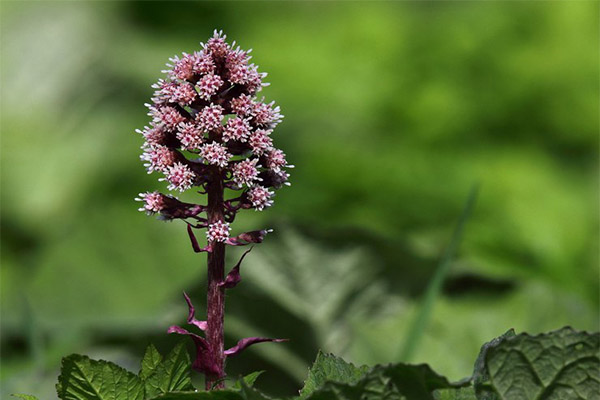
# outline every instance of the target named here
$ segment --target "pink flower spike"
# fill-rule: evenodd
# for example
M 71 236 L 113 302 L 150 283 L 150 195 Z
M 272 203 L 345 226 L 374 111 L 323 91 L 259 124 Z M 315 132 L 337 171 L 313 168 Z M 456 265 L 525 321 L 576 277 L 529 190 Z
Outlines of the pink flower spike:
M 207 163 L 212 165 L 216 165 L 220 167 L 226 167 L 229 160 L 232 157 L 225 147 L 217 143 L 204 144 L 200 150 L 200 155 Z
M 206 321 L 202 321 L 195 319 L 195 309 L 188 295 L 184 292 L 183 294 L 189 309 L 187 321 L 188 324 L 192 324 L 196 326 L 203 331 L 205 331 L 207 327 L 207 323 Z
M 238 354 L 244 350 L 248 347 L 254 344 L 265 342 L 285 342 L 289 339 L 276 339 L 257 337 L 249 337 L 251 338 L 246 338 L 239 340 L 236 346 L 224 351 L 224 354 L 228 357 L 234 356 Z
M 229 233 L 231 230 L 228 223 L 221 221 L 217 221 L 214 223 L 209 225 L 206 234 L 209 242 L 225 242 L 229 237 Z
M 211 96 L 215 95 L 224 82 L 219 75 L 212 74 L 207 74 L 200 79 L 197 83 L 197 86 L 199 90 L 199 97 L 205 100 L 209 100 Z

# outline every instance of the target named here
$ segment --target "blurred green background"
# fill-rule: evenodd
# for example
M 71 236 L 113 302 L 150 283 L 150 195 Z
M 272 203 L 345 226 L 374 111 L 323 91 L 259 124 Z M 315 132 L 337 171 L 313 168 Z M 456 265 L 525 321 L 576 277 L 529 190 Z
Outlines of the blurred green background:
M 254 48 L 253 59 L 273 84 L 262 93 L 280 105 L 286 117 L 273 136 L 297 168 L 291 171 L 293 185 L 278 192 L 275 206 L 262 213 L 241 213 L 233 232 L 273 226 L 276 232 L 246 258 L 243 285 L 228 295 L 227 344 L 243 336 L 265 335 L 291 338 L 289 344 L 261 344 L 229 362 L 230 376 L 266 369 L 257 386 L 273 394 L 294 394 L 319 348 L 360 364 L 400 361 L 402 347 L 442 253 L 449 242 L 472 184 L 481 182 L 480 195 L 441 294 L 410 362 L 427 362 L 454 380 L 470 375 L 480 344 L 511 328 L 534 333 L 570 325 L 578 329 L 597 330 L 599 321 L 598 220 L 599 29 L 597 1 L 535 2 L 3 2 L 1 26 L 2 156 L 1 396 L 19 391 L 52 399 L 61 356 L 76 352 L 114 361 L 136 371 L 145 346 L 152 341 L 165 353 L 180 339 L 164 334 L 168 325 L 183 322 L 187 311 L 180 292 L 187 290 L 202 311 L 205 280 L 205 257 L 193 254 L 182 222 L 162 223 L 139 213 L 133 199 L 138 192 L 165 187 L 145 172 L 139 159 L 141 138 L 133 132 L 149 122 L 144 105 L 168 58 L 183 51 L 192 52 L 218 27 L 244 48 Z M 243 250 L 230 250 L 230 265 Z

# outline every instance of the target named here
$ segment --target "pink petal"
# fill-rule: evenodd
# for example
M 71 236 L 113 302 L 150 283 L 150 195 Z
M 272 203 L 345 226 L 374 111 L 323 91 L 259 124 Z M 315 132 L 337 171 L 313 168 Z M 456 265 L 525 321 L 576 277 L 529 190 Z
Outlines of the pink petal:
M 238 262 L 234 267 L 228 274 L 225 281 L 219 283 L 218 286 L 228 289 L 235 287 L 241 280 L 240 271 L 240 266 L 244 258 L 252 249 L 252 247 L 243 254 Z
M 257 337 L 249 337 L 251 338 L 246 338 L 239 340 L 236 346 L 224 351 L 224 354 L 229 357 L 230 356 L 234 356 L 238 354 L 244 350 L 249 346 L 257 343 L 268 342 L 284 342 L 289 340 L 287 339 L 276 339 Z
M 206 321 L 202 321 L 195 319 L 195 310 L 188 295 L 184 292 L 183 294 L 188 305 L 189 311 L 187 322 L 196 326 L 203 331 L 205 331 L 207 327 L 207 323 Z

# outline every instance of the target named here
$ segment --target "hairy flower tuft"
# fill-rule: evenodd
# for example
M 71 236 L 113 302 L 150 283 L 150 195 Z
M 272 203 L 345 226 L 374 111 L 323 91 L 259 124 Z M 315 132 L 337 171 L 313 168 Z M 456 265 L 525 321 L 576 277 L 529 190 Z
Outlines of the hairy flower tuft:
M 164 196 L 160 193 L 156 191 L 152 192 L 140 193 L 138 198 L 135 198 L 136 201 L 140 201 L 144 203 L 142 207 L 137 210 L 145 212 L 149 215 L 154 214 L 159 212 L 165 208 Z
M 203 142 L 203 135 L 202 131 L 198 125 L 192 122 L 183 122 L 179 125 L 176 137 L 180 140 L 182 149 L 187 150 L 197 150 L 202 146 Z
M 209 225 L 208 229 L 206 234 L 209 241 L 221 242 L 225 242 L 229 237 L 229 233 L 231 230 L 228 223 L 222 221 L 218 221 Z
M 200 154 L 203 159 L 209 164 L 214 165 L 221 167 L 225 167 L 231 157 L 231 155 L 224 146 L 217 143 L 211 143 L 209 144 L 205 144 L 200 150 Z
M 227 120 L 226 124 L 225 129 L 223 133 L 223 140 L 226 142 L 232 140 L 234 140 L 242 142 L 246 141 L 250 133 L 251 128 L 249 122 L 245 119 L 238 117 Z
M 261 211 L 265 208 L 269 207 L 274 203 L 271 199 L 274 194 L 274 192 L 268 190 L 268 189 L 261 186 L 255 186 L 248 191 L 247 195 L 252 205 L 257 211 Z
M 177 154 L 172 150 L 165 146 L 160 145 L 152 146 L 151 145 L 146 147 L 144 153 L 139 157 L 143 160 L 148 162 L 144 164 L 147 167 L 148 173 L 155 171 L 163 172 L 175 162 L 177 158 Z
M 195 174 L 191 171 L 189 167 L 182 163 L 178 162 L 173 165 L 169 167 L 166 173 L 166 179 L 169 183 L 168 189 L 174 191 L 172 190 L 177 190 L 181 192 L 189 189 L 193 186 L 194 182 Z
M 254 103 L 252 97 L 246 94 L 239 95 L 239 97 L 232 99 L 230 103 L 232 111 L 236 114 L 241 117 L 245 117 L 250 115 L 254 108 Z
M 218 75 L 210 73 L 204 76 L 198 81 L 197 86 L 199 90 L 199 96 L 205 100 L 209 100 L 211 96 L 215 95 L 224 82 L 222 78 Z
M 201 129 L 206 132 L 216 130 L 221 127 L 221 123 L 223 118 L 223 112 L 224 110 L 222 106 L 210 104 L 212 105 L 205 107 L 200 111 L 196 117 L 196 121 L 200 124 Z
M 262 180 L 258 177 L 260 165 L 257 165 L 258 159 L 248 159 L 250 160 L 245 160 L 238 163 L 233 167 L 233 179 L 235 183 L 239 186 L 246 185 L 250 186 L 253 182 L 257 180 Z

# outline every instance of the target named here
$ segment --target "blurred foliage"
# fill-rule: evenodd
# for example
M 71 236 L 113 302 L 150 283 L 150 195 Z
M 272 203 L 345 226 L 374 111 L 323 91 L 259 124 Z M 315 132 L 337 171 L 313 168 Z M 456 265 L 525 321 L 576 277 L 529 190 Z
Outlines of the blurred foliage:
M 473 183 L 481 182 L 480 196 L 445 284 L 413 360 L 428 362 L 453 380 L 469 375 L 480 344 L 509 328 L 536 333 L 569 324 L 580 329 L 599 329 L 598 220 L 599 25 L 596 2 L 3 2 L 1 18 L 2 158 L 2 276 L 1 283 L 2 346 L 1 393 L 24 392 L 52 399 L 61 356 L 75 351 L 133 366 L 151 340 L 164 352 L 176 340 L 164 334 L 166 327 L 186 317 L 180 291 L 186 289 L 201 301 L 204 289 L 204 258 L 191 252 L 183 224 L 155 222 L 138 213 L 132 199 L 139 192 L 164 186 L 145 173 L 138 157 L 141 140 L 133 131 L 147 123 L 145 103 L 168 58 L 182 51 L 192 51 L 218 27 L 245 48 L 254 47 L 254 60 L 273 84 L 263 94 L 278 103 L 287 117 L 273 137 L 294 165 L 291 188 L 280 191 L 272 210 L 241 215 L 235 231 L 273 226 L 276 232 L 250 254 L 243 268 L 243 285 L 228 297 L 227 341 L 235 342 L 239 336 L 266 335 L 291 338 L 290 344 L 259 346 L 229 364 L 231 376 L 266 369 L 258 384 L 271 393 L 293 394 L 319 348 L 360 364 L 397 361 L 410 323 L 420 310 L 421 299 Z M 242 253 L 232 249 L 230 263 Z

